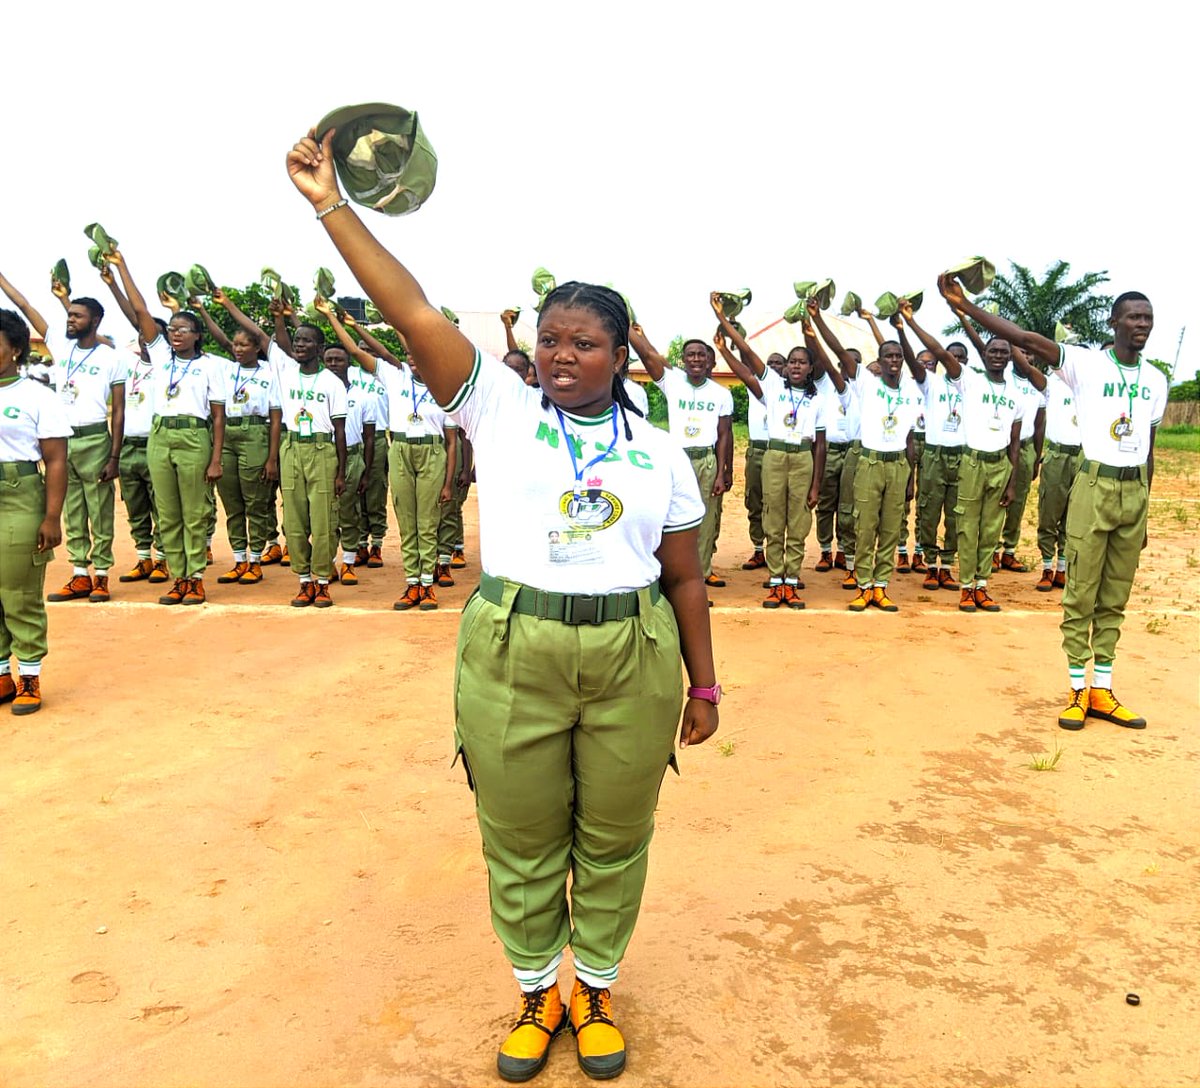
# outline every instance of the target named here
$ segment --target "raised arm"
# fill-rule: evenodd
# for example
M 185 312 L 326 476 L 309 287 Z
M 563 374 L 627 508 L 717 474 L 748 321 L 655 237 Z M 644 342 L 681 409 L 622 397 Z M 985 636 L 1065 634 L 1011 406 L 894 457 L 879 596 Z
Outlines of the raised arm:
M 270 344 L 270 338 L 256 322 L 243 312 L 231 298 L 221 288 L 215 287 L 212 296 L 214 302 L 222 306 L 240 328 L 248 333 L 257 342 L 260 352 L 266 353 Z M 211 330 L 215 324 L 201 306 L 199 311 Z M 290 340 L 286 348 L 290 348 Z M 213 337 L 217 339 L 216 332 Z
M 288 304 L 281 300 L 273 299 L 268 304 L 268 310 L 272 318 L 274 336 L 274 340 L 284 352 L 290 356 L 292 352 L 292 342 L 288 319 L 290 312 Z
M 901 316 L 898 312 L 890 320 L 897 333 L 897 338 L 901 346 L 904 359 L 912 376 L 918 384 L 923 385 L 925 378 L 924 368 L 918 361 L 906 334 Z
M 912 330 L 926 350 L 930 351 L 944 367 L 951 378 L 957 380 L 961 373 L 961 366 L 958 360 L 916 322 L 910 301 L 903 298 L 900 302 L 899 314 Z M 924 378 L 923 372 L 918 381 L 923 382 Z
M 331 128 L 318 145 L 315 129 L 297 143 L 287 156 L 287 169 L 292 181 L 320 216 L 322 225 L 368 297 L 372 299 L 386 320 L 404 335 L 422 365 L 422 377 L 439 403 L 449 404 L 469 378 L 477 355 L 473 345 L 427 298 L 410 271 L 375 239 L 358 215 L 343 199 L 335 176 L 331 145 L 334 132 Z
M 134 324 L 146 344 L 150 344 L 160 336 L 159 326 L 150 314 L 146 305 L 144 297 L 134 281 L 121 252 L 114 250 L 108 256 L 109 263 L 116 266 L 135 318 Z
M 1008 340 L 1010 344 L 1038 357 L 1050 366 L 1059 366 L 1060 347 L 1050 338 L 1026 330 L 999 315 L 990 313 L 967 299 L 961 285 L 953 278 L 944 273 L 938 277 L 938 289 L 952 309 L 976 322 L 994 335 Z M 963 328 L 969 330 L 969 323 L 964 319 Z
M 981 361 L 985 359 L 986 346 L 976 330 L 963 311 L 955 308 L 953 312 L 959 320 L 965 334 L 971 343 Z
M 0 273 L 0 289 L 12 302 L 43 340 L 48 329 L 48 324 L 39 312 L 31 306 L 27 299 Z
M 822 372 L 828 374 L 836 391 L 840 394 L 846 390 L 846 381 L 839 368 L 834 367 L 812 323 L 814 315 L 821 313 L 817 299 L 811 297 L 806 304 L 808 318 L 801 324 L 806 346 L 814 357 L 817 374 Z
M 838 359 L 844 376 L 847 380 L 854 380 L 857 372 L 857 362 L 851 352 L 843 347 L 838 339 L 826 323 L 818 305 L 809 308 L 809 312 L 816 329 Z
M 1026 352 L 1016 345 L 1012 345 L 1013 365 L 1015 370 L 1027 380 L 1040 392 L 1044 392 L 1047 384 L 1046 375 L 1037 367 L 1033 364 Z
M 370 373 L 374 373 L 377 365 L 376 358 L 351 338 L 342 322 L 338 319 L 335 307 L 326 299 L 318 295 L 315 300 L 314 305 L 317 310 L 325 316 L 332 328 L 340 344 L 344 347 L 348 354 L 358 362 L 362 369 Z
M 873 315 L 868 311 L 860 308 L 857 312 L 857 316 L 866 321 L 870 328 L 877 345 L 881 347 L 885 341 Z
M 402 365 L 402 361 L 390 348 L 377 338 L 367 329 L 356 321 L 351 315 L 347 315 L 345 323 L 348 328 L 354 330 L 366 346 L 368 352 L 373 353 L 372 360 L 373 365 L 376 359 L 381 359 L 393 366 L 398 367 Z M 373 372 L 375 367 L 368 368 Z
M 507 349 L 508 353 L 521 350 L 517 343 L 513 332 L 513 328 L 517 315 L 515 311 L 511 310 L 506 310 L 501 313 L 500 317 L 505 329 Z
M 656 382 L 661 380 L 667 367 L 667 361 L 649 341 L 645 334 L 644 329 L 638 324 L 632 324 L 629 333 L 630 343 L 636 353 L 643 363 L 651 379 Z
M 743 363 L 751 368 L 755 379 L 765 374 L 767 368 L 765 364 L 733 324 L 726 316 L 721 301 L 721 293 L 713 291 L 710 295 L 710 302 L 721 328 L 732 343 L 737 349 Z
M 221 327 L 213 319 L 199 298 L 189 298 L 188 303 L 190 308 L 198 312 L 213 339 L 225 354 L 232 356 L 232 342 Z M 214 301 L 216 301 L 218 289 L 214 293 Z
M 111 266 L 106 265 L 99 273 L 101 279 L 108 287 L 122 313 L 134 329 L 138 331 L 138 324 L 135 312 L 128 299 L 117 284 Z
M 760 382 L 752 367 L 728 349 L 723 329 L 719 329 L 714 338 L 714 343 L 733 372 L 745 386 L 748 392 L 757 399 L 761 400 L 763 395 Z

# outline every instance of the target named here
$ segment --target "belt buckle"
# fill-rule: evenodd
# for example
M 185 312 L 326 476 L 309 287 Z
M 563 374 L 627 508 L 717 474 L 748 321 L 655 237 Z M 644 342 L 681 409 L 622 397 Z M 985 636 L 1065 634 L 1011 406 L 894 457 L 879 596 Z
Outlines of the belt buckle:
M 604 599 L 603 595 L 569 595 L 565 601 L 563 622 L 569 625 L 576 626 L 585 624 L 600 625 L 603 621 L 603 609 Z

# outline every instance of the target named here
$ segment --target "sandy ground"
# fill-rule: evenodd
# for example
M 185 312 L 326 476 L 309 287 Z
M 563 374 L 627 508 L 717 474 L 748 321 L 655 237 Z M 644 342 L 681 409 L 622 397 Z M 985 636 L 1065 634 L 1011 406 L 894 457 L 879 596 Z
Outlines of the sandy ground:
M 630 1046 L 625 1085 L 1184 1085 L 1200 1080 L 1197 971 L 1197 560 L 1197 456 L 1160 456 L 1150 543 L 1125 625 L 1116 689 L 1151 721 L 1143 733 L 1100 723 L 1070 735 L 1054 725 L 1065 687 L 1055 596 L 1034 593 L 1035 574 L 994 579 L 1003 614 L 960 616 L 953 593 L 924 593 L 913 576 L 893 583 L 901 613 L 850 615 L 835 576 L 808 573 L 807 612 L 763 612 L 758 578 L 737 568 L 747 553 L 740 502 L 730 504 L 717 565 L 731 574 L 712 614 L 721 677 L 727 690 L 718 737 L 681 755 L 682 777 L 665 782 L 643 915 L 614 998 Z M 112 605 L 53 605 L 44 712 L 26 720 L 0 715 L 0 920 L 0 1085 L 468 1085 L 497 1083 L 493 1055 L 516 1006 L 513 982 L 488 923 L 485 877 L 469 791 L 452 763 L 450 686 L 457 613 L 479 571 L 474 561 L 434 615 L 390 611 L 401 585 L 398 547 L 389 539 L 386 566 L 323 612 L 285 608 L 295 580 L 276 566 L 261 587 L 216 587 L 204 609 L 161 609 L 154 586 L 115 586 Z M 537 1084 L 586 1084 L 565 1036 Z M 1058 767 L 1038 773 L 1029 762 L 1059 747 Z M 133 561 L 122 527 L 118 569 Z M 60 553 L 47 585 L 70 573 Z

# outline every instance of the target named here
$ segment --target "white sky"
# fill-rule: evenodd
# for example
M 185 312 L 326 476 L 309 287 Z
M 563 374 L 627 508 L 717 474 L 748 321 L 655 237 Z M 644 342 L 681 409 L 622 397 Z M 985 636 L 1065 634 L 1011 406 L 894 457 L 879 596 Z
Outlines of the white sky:
M 1148 354 L 1172 361 L 1181 327 L 1190 326 L 1175 377 L 1190 378 L 1200 365 L 1194 274 L 1199 241 L 1195 208 L 1195 59 L 1181 6 L 1162 3 L 825 3 L 477 3 L 214 3 L 182 6 L 133 0 L 106 10 L 70 0 L 5 14 L 4 196 L 0 203 L 0 268 L 48 316 L 57 313 L 47 274 L 56 258 L 67 257 L 75 293 L 108 294 L 87 262 L 83 225 L 98 220 L 118 241 L 145 292 L 161 272 L 203 262 L 221 283 L 242 287 L 268 263 L 306 291 L 319 264 L 334 270 L 339 295 L 358 290 L 284 170 L 284 154 L 307 127 L 337 105 L 388 100 L 416 110 L 440 159 L 436 192 L 418 213 L 395 220 L 364 211 L 379 238 L 413 269 L 434 302 L 462 311 L 532 305 L 530 274 L 543 264 L 559 278 L 611 282 L 629 296 L 652 339 L 664 347 L 673 334 L 711 336 L 708 291 L 752 287 L 755 298 L 743 321 L 753 332 L 793 302 L 792 280 L 829 278 L 871 300 L 884 290 L 926 289 L 925 324 L 937 332 L 949 317 L 933 286 L 938 270 L 978 252 L 1006 270 L 1009 257 L 1042 272 L 1056 258 L 1071 260 L 1073 273 L 1108 269 L 1111 294 L 1134 288 L 1151 296 L 1157 320 Z

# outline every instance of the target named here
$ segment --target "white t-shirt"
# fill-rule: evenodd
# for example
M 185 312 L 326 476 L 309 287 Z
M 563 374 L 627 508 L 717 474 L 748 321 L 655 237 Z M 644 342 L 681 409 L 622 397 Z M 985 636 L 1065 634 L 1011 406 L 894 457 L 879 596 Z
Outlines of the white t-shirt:
M 72 437 L 72 428 L 64 406 L 53 391 L 42 383 L 29 378 L 22 378 L 10 384 L 0 385 L 0 462 L 39 462 L 42 457 L 39 442 L 43 439 Z
M 125 382 L 129 364 L 124 354 L 101 342 L 88 349 L 80 347 L 77 341 L 68 339 L 64 332 L 52 332 L 48 330 L 44 341 L 56 360 L 51 372 L 51 382 L 57 390 L 72 426 L 82 426 L 106 421 L 111 387 Z
M 375 374 L 369 373 L 360 366 L 352 364 L 348 371 L 349 384 L 352 389 L 360 390 L 374 397 L 375 421 L 378 434 L 386 432 L 389 418 L 388 398 L 386 388 L 381 379 Z M 390 365 L 380 358 L 376 363 L 377 371 Z
M 133 347 L 126 346 L 124 352 L 128 366 L 128 377 L 125 384 L 125 403 L 124 436 L 132 438 L 146 438 L 150 432 L 154 415 L 153 390 L 153 363 L 143 361 L 135 343 Z
M 1032 438 L 1034 434 L 1037 413 L 1044 405 L 1044 396 L 1022 375 L 1012 369 L 1011 376 L 1014 384 L 1022 399 L 1022 412 L 1020 438 L 1022 442 Z
M 378 410 L 378 398 L 366 389 L 351 382 L 346 390 L 347 406 L 345 421 L 345 440 L 348 447 L 360 444 L 363 440 L 363 429 L 368 424 L 378 426 L 379 422 Z
M 313 434 L 333 435 L 334 429 L 333 420 L 347 415 L 346 388 L 340 379 L 322 365 L 313 373 L 305 374 L 294 359 L 283 357 L 277 360 L 276 378 L 282 407 L 283 423 L 289 432 L 302 436 Z
M 1150 448 L 1150 428 L 1161 423 L 1168 397 L 1168 383 L 1165 375 L 1140 355 L 1137 366 L 1125 367 L 1118 363 L 1112 351 L 1101 351 L 1074 345 L 1062 345 L 1058 373 L 1073 393 L 1084 455 L 1090 460 L 1116 467 L 1138 466 L 1146 463 Z
M 626 376 L 622 383 L 631 401 L 642 413 L 644 418 L 648 416 L 649 410 L 648 397 L 645 390 L 640 383 Z
M 627 418 L 634 439 L 627 441 L 619 411 L 614 436 L 612 413 L 588 421 L 564 415 L 566 435 L 554 404 L 543 409 L 541 391 L 512 380 L 511 372 L 497 360 L 478 353 L 471 376 L 447 407 L 477 450 L 478 501 L 482 567 L 487 573 L 553 592 L 599 594 L 640 589 L 657 579 L 662 569 L 655 555 L 664 533 L 695 528 L 705 516 L 695 474 L 685 454 L 669 435 L 635 415 Z
M 859 367 L 854 382 L 849 383 L 859 404 L 860 414 L 860 438 L 863 449 L 879 452 L 895 452 L 907 450 L 907 438 L 924 406 L 924 397 L 915 382 L 902 376 L 897 388 L 893 389 L 864 367 Z
M 176 359 L 166 339 L 160 335 L 146 347 L 153 367 L 151 382 L 154 413 L 160 416 L 190 416 L 202 419 L 210 418 L 210 403 L 223 403 L 223 390 L 222 366 L 226 360 L 205 354 L 189 359 Z
M 767 441 L 768 437 L 767 426 L 767 413 L 765 405 L 757 398 L 750 396 L 748 400 L 747 412 L 748 436 L 751 441 Z
M 1046 416 L 1046 425 L 1045 438 L 1060 445 L 1077 446 L 1081 445 L 1080 430 L 1075 407 L 1073 394 L 1057 370 L 1051 370 L 1047 377 L 1047 386 L 1044 396 Z
M 803 387 L 790 387 L 784 378 L 768 367 L 759 380 L 763 403 L 767 414 L 767 433 L 769 439 L 797 444 L 806 439 L 813 440 L 817 429 L 825 430 L 826 425 L 826 399 L 819 392 L 810 397 Z
M 666 367 L 662 377 L 656 383 L 666 398 L 668 405 L 668 418 L 670 434 L 680 446 L 687 448 L 710 448 L 716 446 L 719 419 L 733 415 L 733 399 L 728 390 L 710 379 L 706 379 L 700 386 L 693 386 L 682 369 Z
M 242 367 L 234 361 L 224 361 L 221 368 L 224 400 L 227 416 L 231 418 L 254 416 L 268 417 L 271 409 L 281 409 L 280 391 L 277 382 L 275 368 L 267 364 L 254 367 Z
M 925 405 L 926 441 L 935 446 L 957 448 L 963 445 L 962 394 L 950 382 L 940 369 L 932 373 L 927 372 L 922 388 L 925 396 Z
M 962 394 L 963 433 L 964 445 L 980 452 L 994 452 L 1008 448 L 1011 436 L 1011 425 L 1023 418 L 1024 402 L 1015 385 L 1010 370 L 1006 368 L 1001 382 L 993 382 L 982 369 L 963 366 L 959 379 L 949 379 L 950 385 Z
M 414 376 L 410 368 L 404 364 L 397 366 L 381 361 L 376 372 L 387 393 L 389 431 L 410 438 L 418 438 L 427 436 L 442 437 L 446 428 L 456 426 L 434 399 L 432 394 L 424 384 Z

